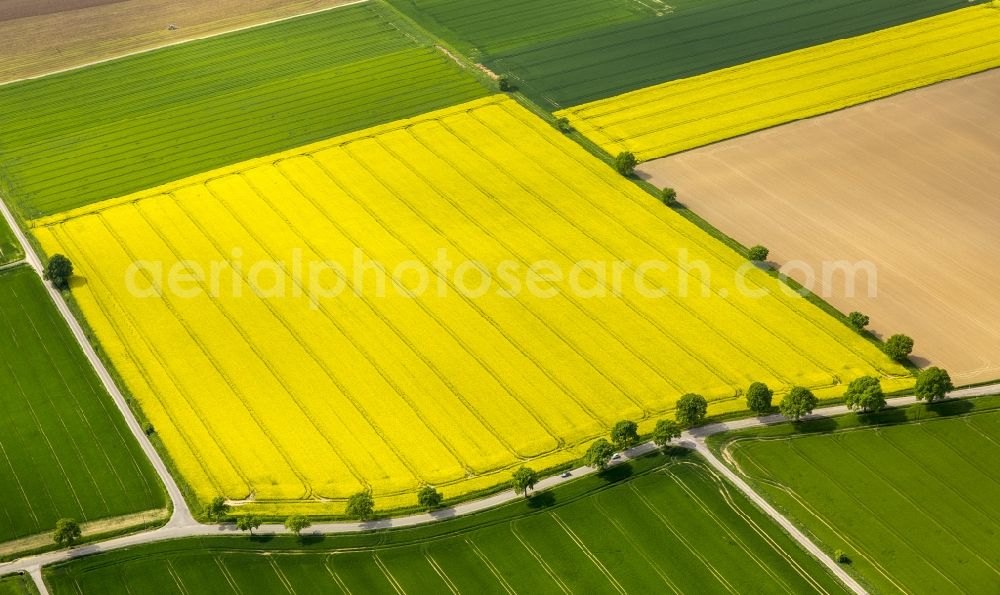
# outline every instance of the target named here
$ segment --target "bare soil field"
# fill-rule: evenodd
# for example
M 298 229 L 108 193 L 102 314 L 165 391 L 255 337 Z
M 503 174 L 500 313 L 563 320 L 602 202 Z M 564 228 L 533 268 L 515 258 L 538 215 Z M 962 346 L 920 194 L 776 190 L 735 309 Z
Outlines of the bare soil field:
M 344 4 L 350 0 L 165 0 L 0 0 L 0 83 L 82 65 L 134 52 Z
M 957 385 L 1000 378 L 1000 112 L 1000 73 L 997 69 L 816 118 L 791 124 L 642 164 L 639 174 L 658 186 L 673 186 L 684 204 L 745 245 L 765 244 L 781 269 L 844 312 L 857 310 L 872 316 L 871 330 L 881 336 L 901 332 L 915 338 L 914 362 L 948 368 Z M 861 264 L 853 291 L 837 261 Z M 875 290 L 870 296 L 867 272 L 874 271 Z

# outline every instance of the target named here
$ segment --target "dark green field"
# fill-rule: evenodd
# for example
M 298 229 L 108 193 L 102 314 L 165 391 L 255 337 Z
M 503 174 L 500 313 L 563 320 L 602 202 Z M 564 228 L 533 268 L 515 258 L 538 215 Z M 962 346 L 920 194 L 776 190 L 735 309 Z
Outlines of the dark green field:
M 6 222 L 1 216 L 0 219 L 0 266 L 19 260 L 24 256 L 23 251 Z
M 537 1 L 495 2 L 488 0 L 389 0 L 397 7 L 462 49 L 475 50 L 475 56 L 496 73 L 510 73 L 526 95 L 548 108 L 568 107 L 679 78 L 683 78 L 801 48 L 869 32 L 975 4 L 966 0 L 675 0 Z
M 564 592 L 591 593 L 702 593 L 845 592 L 831 575 L 731 487 L 723 483 L 693 454 L 685 453 L 663 468 L 661 454 L 611 470 L 618 478 L 587 477 L 535 497 L 530 504 L 522 501 L 477 515 L 413 529 L 341 536 L 309 536 L 301 546 L 290 538 L 209 538 L 166 542 L 83 559 L 46 569 L 46 580 L 53 593 L 331 593 L 553 593 Z
M 1000 473 L 1000 398 L 994 397 L 889 411 L 873 418 L 881 427 L 851 427 L 857 416 L 807 423 L 797 431 L 787 425 L 733 434 L 739 439 L 727 448 L 742 472 L 751 478 L 761 493 L 787 511 L 789 517 L 815 535 L 818 542 L 831 549 L 841 548 L 852 561 L 851 566 L 872 592 L 913 592 L 996 593 L 1000 582 Z
M 143 453 L 127 429 L 121 415 L 107 395 L 33 271 L 24 266 L 0 275 L 0 472 L 0 542 L 50 531 L 60 517 L 71 517 L 83 522 L 166 507 L 165 493 Z
M 222 166 L 483 96 L 488 91 L 447 56 L 382 16 L 383 6 L 367 4 L 312 15 L 200 41 L 196 41 L 41 79 L 0 87 L 0 187 L 27 217 L 52 213 L 127 194 Z

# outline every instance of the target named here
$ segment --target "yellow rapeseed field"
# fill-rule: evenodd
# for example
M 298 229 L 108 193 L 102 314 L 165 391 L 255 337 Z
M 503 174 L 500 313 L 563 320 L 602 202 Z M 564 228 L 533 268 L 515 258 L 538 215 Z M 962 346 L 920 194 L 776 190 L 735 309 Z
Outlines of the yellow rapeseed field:
M 814 116 L 922 86 L 1000 66 L 1000 1 L 971 7 L 849 39 L 841 40 L 643 89 L 563 110 L 556 115 L 567 117 L 579 131 L 613 155 L 628 150 L 642 160 L 653 159 L 780 124 Z
M 742 408 L 739 392 L 758 379 L 781 391 L 800 384 L 833 393 L 859 374 L 879 374 L 888 389 L 908 385 L 912 378 L 869 343 L 665 207 L 508 98 L 492 97 L 206 174 L 32 223 L 45 251 L 69 255 L 79 275 L 72 291 L 101 343 L 158 433 L 176 466 L 198 497 L 252 498 L 258 511 L 337 513 L 348 494 L 370 487 L 380 507 L 412 505 L 420 485 L 436 485 L 448 498 L 505 482 L 512 468 L 526 462 L 540 469 L 567 462 L 621 418 L 641 420 L 645 431 L 687 391 L 704 394 L 717 412 Z

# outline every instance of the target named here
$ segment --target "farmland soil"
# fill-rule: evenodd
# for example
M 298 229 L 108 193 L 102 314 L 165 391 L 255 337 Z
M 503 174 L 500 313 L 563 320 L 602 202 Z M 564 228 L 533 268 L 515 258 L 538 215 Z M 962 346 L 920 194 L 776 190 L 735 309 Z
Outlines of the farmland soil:
M 148 49 L 344 4 L 350 0 L 215 0 L 211 2 L 200 0 L 67 0 L 11 0 L 0 3 L 0 57 L 0 83 L 43 74 Z
M 832 114 L 716 144 L 640 165 L 640 175 L 658 186 L 673 186 L 684 204 L 745 245 L 762 243 L 771 249 L 771 256 L 792 278 L 811 286 L 844 313 L 856 310 L 871 316 L 871 329 L 880 337 L 902 332 L 915 338 L 914 361 L 920 365 L 937 365 L 949 369 L 956 384 L 983 382 L 1000 377 L 1000 260 L 996 230 L 1000 225 L 1000 202 L 995 191 L 1000 185 L 1000 117 L 994 108 L 1000 100 L 1000 68 Z M 867 274 L 858 273 L 853 294 L 843 271 L 835 272 L 839 260 L 875 269 L 876 290 L 869 296 Z M 824 266 L 831 274 L 824 282 Z

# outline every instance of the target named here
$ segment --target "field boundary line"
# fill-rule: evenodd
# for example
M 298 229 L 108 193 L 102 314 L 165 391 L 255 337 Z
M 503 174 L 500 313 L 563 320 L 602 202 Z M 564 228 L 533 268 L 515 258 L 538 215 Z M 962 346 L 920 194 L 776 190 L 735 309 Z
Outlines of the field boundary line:
M 373 360 L 368 349 L 362 348 L 346 330 L 336 323 L 326 308 L 322 306 L 318 308 L 368 363 L 421 423 L 428 432 L 436 438 L 467 474 L 475 471 L 458 448 L 430 421 L 414 399 L 410 390 L 405 389 L 380 365 Z M 355 391 L 342 382 L 300 337 L 300 332 L 293 329 L 294 325 L 287 323 L 287 327 L 326 376 L 344 393 L 358 412 L 382 439 L 386 445 L 415 478 L 428 484 L 427 479 L 421 476 L 416 463 L 403 454 L 404 449 L 385 436 L 385 432 L 360 403 Z M 248 186 L 276 217 L 284 223 L 293 236 L 299 239 L 317 256 L 324 256 L 288 218 L 275 207 L 271 199 L 243 174 L 238 174 L 239 178 Z M 273 249 L 251 232 L 250 228 L 236 209 L 224 201 L 212 190 L 208 189 L 241 226 L 251 239 L 270 257 L 274 258 Z M 292 272 L 291 277 L 295 286 L 306 292 L 303 282 Z
M 880 574 L 889 582 L 893 584 L 900 592 L 905 593 L 905 589 L 895 581 L 893 577 L 868 551 L 854 539 L 841 532 L 823 515 L 794 490 L 774 478 L 751 475 L 741 468 L 736 462 L 732 461 L 734 466 L 739 470 L 739 474 L 751 479 L 762 483 L 784 493 L 802 508 L 807 514 L 812 516 L 836 537 L 845 543 L 855 552 L 866 559 L 874 568 Z M 761 473 L 769 475 L 768 471 L 762 468 L 760 464 L 748 457 L 748 462 L 754 466 Z
M 279 382 L 290 399 L 308 420 L 313 429 L 318 433 L 362 487 L 371 488 L 357 468 L 342 452 L 341 446 L 335 444 L 317 424 L 311 409 L 302 403 L 300 396 L 293 393 L 285 379 L 287 372 L 278 373 L 279 366 L 272 364 L 239 321 L 219 300 L 212 300 L 217 306 L 217 310 L 243 339 L 249 348 L 269 370 L 273 378 Z M 302 349 L 324 373 L 334 386 L 343 391 L 344 387 L 336 380 L 314 352 L 302 339 L 298 331 L 293 330 L 293 325 L 277 312 L 275 307 L 265 299 L 255 300 L 268 310 Z M 168 195 L 176 208 L 214 249 L 218 256 L 225 256 L 217 240 L 209 234 L 197 217 L 181 206 L 181 201 L 172 193 Z M 246 232 L 250 241 L 255 242 L 273 259 L 272 253 L 253 237 L 243 220 L 237 216 L 230 206 L 219 199 L 216 193 L 204 183 L 203 188 L 216 202 L 223 209 L 229 212 L 235 222 Z M 168 239 L 140 207 L 136 205 L 136 210 L 158 237 L 176 258 L 180 258 L 174 239 Z M 234 266 L 232 271 L 254 289 L 241 266 Z M 211 290 L 203 279 L 197 283 L 209 295 Z M 362 414 L 369 425 L 373 425 L 370 419 Z M 385 439 L 381 432 L 375 431 L 380 438 Z M 349 397 L 353 406 L 357 407 L 354 399 Z
M 288 590 L 289 594 L 294 595 L 296 592 L 286 575 L 285 575 L 276 562 L 274 556 L 267 555 L 267 558 L 270 565 L 285 588 Z
M 288 466 L 288 470 L 300 481 L 306 495 L 313 495 L 313 488 L 306 476 L 294 462 L 285 445 L 274 440 L 271 435 L 273 430 L 262 420 L 262 415 L 248 403 L 246 390 L 238 384 L 232 370 L 227 370 L 219 364 L 217 357 L 205 342 L 204 338 L 196 331 L 192 322 L 179 312 L 176 296 L 172 302 L 164 297 L 162 304 L 185 331 L 192 342 L 210 363 L 212 367 L 230 390 L 243 404 L 263 435 L 267 436 L 276 451 Z M 94 216 L 108 234 L 117 242 L 121 250 L 127 255 L 131 262 L 141 262 L 132 247 L 103 213 Z M 228 322 L 232 325 L 257 358 L 266 363 L 265 359 L 242 331 L 221 308 L 217 302 L 211 301 L 216 310 Z M 176 251 L 162 237 L 156 227 L 152 226 L 140 210 L 136 209 L 137 214 L 153 231 L 169 250 L 177 257 Z M 141 272 L 153 287 L 157 287 L 157 282 L 149 271 L 143 268 Z M 279 380 L 272 369 L 268 370 L 288 394 L 288 388 Z M 300 404 L 292 398 L 301 413 L 304 413 Z
M 715 577 L 726 590 L 735 595 L 739 593 L 714 566 L 709 560 L 695 549 L 690 543 L 669 521 L 667 517 L 648 500 L 634 485 L 630 483 L 629 487 L 639 500 L 684 547 L 697 559 L 705 566 L 706 570 Z
M 800 564 L 748 515 L 745 510 L 741 509 L 733 498 L 728 485 L 718 475 L 715 471 L 709 468 L 704 468 L 711 480 L 716 483 L 725 503 L 756 533 L 780 556 L 788 562 L 802 578 L 819 592 L 827 594 L 826 590 L 810 575 L 802 568 Z M 785 584 L 780 577 L 773 575 L 768 567 L 759 558 L 746 548 L 744 542 L 722 523 L 719 516 L 709 510 L 702 499 L 686 484 L 674 474 L 671 478 L 698 503 L 701 508 L 719 524 L 721 528 L 732 536 L 741 546 L 761 567 L 779 583 Z M 786 587 L 791 593 L 791 587 Z
M 331 554 L 324 559 L 324 567 L 333 579 L 344 595 L 353 595 L 351 591 L 343 580 L 335 570 L 331 569 L 328 563 L 330 559 L 335 554 Z
M 544 559 L 518 532 L 516 526 L 517 518 L 508 524 L 509 529 L 516 539 L 529 553 L 539 564 L 543 569 L 557 585 L 566 595 L 571 595 L 573 592 L 563 581 L 558 575 Z
M 612 331 L 610 325 L 596 318 L 579 304 L 579 299 L 567 292 L 567 302 L 572 303 L 576 309 L 615 338 L 622 346 L 668 384 L 673 385 L 678 392 L 682 392 L 679 385 L 662 372 L 662 366 L 655 366 L 616 333 Z M 441 195 L 459 212 L 486 235 L 510 252 L 522 263 L 528 264 L 524 257 L 507 242 L 489 228 L 478 218 L 473 215 L 449 194 L 445 193 Z M 657 330 L 663 338 L 672 343 L 681 351 L 696 359 L 711 374 L 728 385 L 727 381 L 700 360 L 697 355 L 692 353 L 674 337 L 657 326 Z M 518 221 L 542 242 L 559 251 L 565 259 L 566 254 L 557 247 L 534 227 L 528 225 L 499 201 L 495 204 L 514 219 Z M 468 176 L 459 172 L 468 185 L 488 199 L 492 196 L 488 190 Z M 431 148 L 427 143 L 412 135 L 423 147 L 439 161 L 453 167 L 441 153 Z M 646 316 L 636 310 L 635 306 L 622 300 L 623 305 L 640 320 L 648 320 Z M 443 122 L 439 121 L 442 127 L 460 142 L 468 146 L 464 139 L 455 135 Z M 588 276 L 593 277 L 592 271 L 587 270 Z M 481 159 L 486 159 L 479 153 L 475 154 Z M 478 119 L 470 110 L 470 116 Z M 483 126 L 489 128 L 487 124 L 480 122 Z M 570 263 L 574 260 L 569 258 Z
M 444 324 L 438 316 L 428 311 L 426 304 L 416 304 L 431 318 L 474 360 L 481 366 L 486 373 L 496 381 L 499 386 L 519 404 L 560 447 L 564 446 L 565 442 L 553 428 L 550 422 L 543 420 L 533 408 L 528 407 L 521 392 L 514 390 L 512 385 L 491 365 L 483 359 L 482 355 L 469 348 L 467 341 L 458 336 L 454 329 Z M 329 169 L 311 154 L 306 156 L 328 177 L 330 181 L 349 196 L 354 196 L 337 179 L 330 174 Z M 354 239 L 353 235 L 348 233 L 327 214 L 328 220 L 336 225 L 347 238 L 359 245 Z M 384 267 L 379 263 L 380 269 L 385 272 Z
M 567 226 L 575 230 L 613 257 L 626 264 L 629 270 L 636 269 L 629 260 L 621 257 L 616 251 L 568 216 L 540 193 L 526 185 L 514 176 L 504 173 L 500 167 L 445 123 L 441 122 L 451 135 L 458 140 L 481 159 L 489 163 L 509 180 L 540 201 L 551 212 L 564 221 Z M 716 328 L 716 324 L 709 321 L 676 297 L 672 291 L 668 291 L 666 296 L 694 320 L 700 323 L 735 351 L 754 361 L 763 369 L 788 385 L 788 377 L 774 369 L 753 353 L 749 352 L 738 345 L 725 333 Z M 666 338 L 679 345 L 683 340 L 678 338 L 663 326 L 661 322 L 648 316 L 634 303 L 634 299 L 623 295 L 620 300 L 641 319 L 653 326 Z M 571 262 L 572 258 L 564 249 L 556 245 L 535 227 L 513 212 L 505 208 L 503 209 Z M 508 137 L 491 126 L 475 113 L 470 113 L 470 117 L 492 132 L 494 136 L 513 150 L 517 151 L 516 146 Z M 700 354 L 685 347 L 680 347 L 719 378 L 720 372 L 717 366 L 710 366 L 702 358 Z M 555 180 L 565 187 L 568 192 L 582 198 L 577 190 L 547 169 L 541 168 L 542 174 Z M 500 105 L 506 115 L 524 124 L 522 120 Z M 735 391 L 738 386 L 735 379 L 726 380 L 720 377 Z M 549 143 L 563 155 L 572 158 L 565 149 Z M 470 181 L 488 196 L 479 183 Z M 588 277 L 595 278 L 593 271 L 587 270 Z M 586 201 L 596 209 L 603 211 L 590 201 Z M 524 159 L 531 162 L 530 157 L 521 153 Z M 686 270 L 688 277 L 694 276 L 690 270 Z M 704 278 L 698 281 L 704 286 Z M 658 254 L 661 250 L 654 249 Z
M 906 494 L 874 469 L 850 447 L 845 447 L 843 437 L 836 437 L 832 440 L 840 443 L 841 451 L 845 452 L 878 481 L 886 486 L 919 513 L 928 519 L 945 533 L 952 536 L 955 541 L 977 558 L 996 575 L 1000 576 L 1000 570 L 980 555 L 977 549 L 968 546 L 965 540 L 954 532 L 955 531 L 939 521 L 933 511 L 928 511 L 917 503 L 914 499 Z M 954 492 L 953 488 L 946 486 L 950 491 Z M 993 520 L 986 517 L 990 521 L 997 525 Z M 879 436 L 880 440 L 888 440 Z M 876 436 L 879 434 L 875 428 Z M 892 445 L 900 453 L 898 448 Z
M 134 56 L 153 52 L 187 43 L 200 41 L 286 21 L 342 8 L 366 3 L 371 0 L 353 0 L 345 3 L 255 23 L 205 34 L 181 40 L 177 40 L 130 52 L 73 66 L 57 69 L 38 74 L 0 82 L 0 87 L 26 81 L 35 80 L 58 74 L 69 72 Z
M 460 595 L 460 591 L 456 585 L 452 581 L 444 570 L 427 550 L 425 545 L 424 548 L 423 555 L 436 574 L 441 578 L 451 592 L 455 595 Z
M 553 511 L 550 516 L 563 530 L 567 535 L 594 564 L 599 570 L 609 581 L 614 588 L 623 595 L 626 595 L 626 591 L 614 576 L 600 560 L 572 530 L 558 515 L 559 514 Z
M 220 557 L 217 554 L 214 559 L 218 567 L 224 578 L 236 594 L 242 595 L 242 591 Z
M 120 303 L 118 299 L 108 289 L 108 282 L 100 270 L 91 268 L 98 272 L 89 279 L 105 288 L 112 303 L 120 308 L 124 314 L 125 322 L 141 340 L 142 344 L 149 350 L 171 384 L 184 399 L 187 406 L 193 412 L 200 412 L 192 403 L 192 399 L 171 369 L 167 367 L 163 355 L 140 330 L 140 326 L 135 319 Z M 124 339 L 125 333 L 122 328 L 122 321 L 116 319 L 109 314 L 107 301 L 95 300 L 101 315 L 105 318 L 116 337 L 122 344 L 128 346 L 129 342 Z M 93 262 L 90 256 L 80 249 L 75 240 L 66 235 L 63 239 L 58 239 L 64 232 L 59 228 L 53 228 L 53 236 L 60 246 L 68 247 L 72 244 L 78 258 L 87 263 Z M 195 452 L 194 443 L 189 431 L 175 424 L 175 428 L 191 452 Z M 201 459 L 197 459 L 198 465 L 215 488 L 221 492 L 219 480 L 215 474 L 210 473 Z M 149 376 L 147 365 L 139 361 L 131 352 L 127 351 L 128 357 L 137 370 L 145 377 Z M 239 476 L 250 492 L 252 487 L 242 472 L 229 462 L 235 475 Z M 211 432 L 209 433 L 220 453 L 226 452 Z M 168 410 L 162 398 L 157 395 L 156 399 L 164 410 Z M 202 422 L 203 427 L 208 431 L 209 427 Z M 147 381 L 147 387 L 151 384 Z
M 464 541 L 469 545 L 475 554 L 483 563 L 504 589 L 509 595 L 516 595 L 516 591 L 512 587 L 506 580 L 496 567 L 481 550 L 475 542 L 470 537 L 466 537 Z
M 703 512 L 707 516 L 716 524 L 723 534 L 727 535 L 745 554 L 747 558 L 751 560 L 788 593 L 794 595 L 794 590 L 766 564 L 761 559 L 758 555 L 749 548 L 743 540 L 731 527 L 727 526 L 715 512 L 711 511 L 699 496 L 675 474 L 671 474 L 670 479 L 682 489 Z M 769 543 L 778 553 L 783 555 L 783 551 Z M 720 493 L 726 496 L 725 491 L 720 486 Z M 714 480 L 714 473 L 708 477 Z M 729 504 L 728 497 L 725 502 Z M 737 510 L 730 505 L 735 512 Z M 744 515 L 737 513 L 740 517 Z
M 645 561 L 659 578 L 677 595 L 682 595 L 683 592 L 670 580 L 668 575 L 650 558 L 644 547 L 642 547 L 628 531 L 626 531 L 619 521 L 611 516 L 600 502 L 600 494 L 595 494 L 591 500 L 594 508 L 605 520 L 609 522 L 622 537 L 631 544 L 636 553 Z
M 380 557 L 377 552 L 372 552 L 372 557 L 375 564 L 383 574 L 398 595 L 406 595 L 406 592 L 401 585 L 392 574 L 384 562 Z
M 718 247 L 719 242 L 713 239 L 710 243 L 703 242 L 701 236 L 707 235 L 699 228 L 699 234 L 692 234 L 677 223 L 675 219 L 662 216 L 662 212 L 656 213 L 647 205 L 647 201 L 639 201 L 632 195 L 635 189 L 634 185 L 630 184 L 631 189 L 625 192 L 638 211 L 644 212 L 655 220 L 662 221 L 680 236 L 703 249 L 713 260 L 726 269 L 733 268 Z M 637 228 L 621 218 L 619 212 L 605 208 L 585 194 L 579 192 L 564 182 L 575 194 L 616 223 L 628 234 L 657 253 L 663 252 L 646 233 L 640 233 Z M 835 377 L 835 371 L 827 365 L 821 364 L 812 355 L 798 347 L 791 341 L 758 322 L 756 316 L 749 316 L 731 300 L 726 300 L 726 304 L 731 304 L 741 315 L 753 321 L 756 327 L 830 375 Z M 610 180 L 589 161 L 581 160 L 575 150 L 568 150 L 544 134 L 540 136 L 551 146 L 579 164 L 603 185 L 613 190 L 622 190 L 617 180 Z M 781 291 L 771 292 L 783 308 L 808 326 L 822 331 L 833 340 L 839 343 L 838 339 L 800 308 L 794 306 L 795 302 L 791 302 L 783 296 Z M 535 122 L 525 120 L 513 111 L 504 109 L 507 114 L 533 130 L 542 130 Z M 844 345 L 845 350 L 853 352 L 862 361 L 871 364 L 873 368 L 881 372 L 878 368 L 854 349 Z M 747 281 L 757 288 L 766 289 L 756 278 L 748 277 Z M 563 180 L 554 170 L 546 170 L 547 174 L 556 179 Z M 705 280 L 698 278 L 698 284 L 705 286 Z M 509 144 L 513 144 L 506 137 L 502 137 Z M 696 314 L 692 313 L 699 320 L 705 321 Z M 688 277 L 694 276 L 688 270 Z M 497 137 L 502 134 L 496 131 Z

